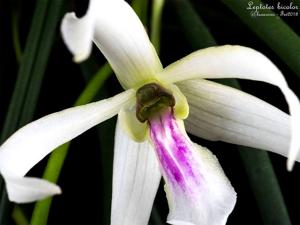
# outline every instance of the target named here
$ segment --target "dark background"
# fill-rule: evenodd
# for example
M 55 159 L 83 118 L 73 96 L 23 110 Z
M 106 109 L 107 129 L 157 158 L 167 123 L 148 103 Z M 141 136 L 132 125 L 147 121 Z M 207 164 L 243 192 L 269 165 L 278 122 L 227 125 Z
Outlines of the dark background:
M 109 224 L 109 212 L 111 193 L 111 182 L 114 126 L 116 118 L 114 118 L 90 130 L 73 141 L 59 181 L 63 194 L 54 198 L 48 224 Z M 105 60 L 98 49 L 94 46 L 93 57 L 82 65 L 77 65 L 72 62 L 72 57 L 62 42 L 58 28 L 56 39 L 47 68 L 39 100 L 35 118 L 72 106 L 78 96 L 85 86 L 87 78 L 82 74 L 82 67 L 88 64 L 96 71 Z M 193 0 L 193 4 L 209 28 L 219 45 L 228 44 L 235 44 L 248 46 L 260 51 L 270 58 L 285 74 L 292 89 L 299 95 L 299 81 L 290 69 L 220 1 L 214 0 Z M 0 65 L 0 124 L 3 124 L 5 114 L 13 89 L 18 68 L 13 49 L 11 32 L 11 9 L 21 8 L 20 25 L 20 36 L 23 48 L 25 43 L 28 32 L 35 3 L 33 0 L 21 1 L 0 1 L 1 24 L 0 47 L 1 60 Z M 236 146 L 224 143 L 214 143 L 193 137 L 194 141 L 208 147 L 218 158 L 225 172 L 230 180 L 238 195 L 238 200 L 234 210 L 228 220 L 228 225 L 247 224 L 263 224 L 262 220 L 244 168 Z M 161 58 L 164 66 L 194 51 L 187 39 L 180 26 L 172 5 L 173 0 L 167 0 L 165 5 L 162 25 Z M 300 203 L 299 186 L 300 167 L 297 163 L 292 173 L 286 172 L 286 158 L 270 153 L 277 177 L 293 224 L 300 224 L 300 218 L 299 209 Z M 241 85 L 244 90 L 270 103 L 287 112 L 287 106 L 282 95 L 277 88 L 259 82 L 241 81 Z M 98 99 L 114 95 L 122 90 L 115 76 L 111 76 L 104 87 L 99 92 Z M 161 185 L 155 201 L 155 208 L 164 222 L 168 212 L 165 194 Z M 82 16 L 85 12 L 87 0 L 83 2 L 78 0 L 67 2 L 66 11 L 74 10 Z M 283 18 L 299 35 L 300 31 L 299 21 L 300 17 Z M 46 159 L 33 169 L 32 175 L 41 176 Z M 23 205 L 24 210 L 30 215 L 32 205 Z M 267 1 L 271 4 L 276 4 L 277 1 Z

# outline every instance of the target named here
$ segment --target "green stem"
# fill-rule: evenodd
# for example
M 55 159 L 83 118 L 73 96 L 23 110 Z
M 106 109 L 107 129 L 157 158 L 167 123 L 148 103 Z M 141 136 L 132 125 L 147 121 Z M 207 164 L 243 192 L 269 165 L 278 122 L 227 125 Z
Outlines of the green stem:
M 112 177 L 113 171 L 112 173 L 113 163 L 113 152 L 112 150 L 114 146 L 114 140 L 115 126 L 116 122 L 114 117 L 112 119 L 102 122 L 101 125 L 96 127 L 101 151 L 101 170 L 102 178 L 101 176 L 102 183 L 101 192 L 102 200 L 101 215 L 100 213 L 101 219 L 101 224 L 109 224 L 110 222 L 112 190 Z M 89 80 L 91 75 L 90 72 L 92 61 L 91 59 L 87 63 L 83 63 L 80 65 L 85 81 Z M 109 87 L 103 85 L 95 97 L 99 99 L 104 99 L 109 97 L 108 92 Z M 109 67 L 109 64 L 104 65 Z
M 161 30 L 162 13 L 164 4 L 165 4 L 165 0 L 153 0 L 152 8 L 151 23 L 151 29 L 150 38 L 152 43 L 156 49 L 156 50 L 159 54 L 160 50 L 160 46 Z
M 20 207 L 16 205 L 14 208 L 12 215 L 12 217 L 14 221 L 16 224 L 17 225 L 29 225 L 29 223 L 21 208 Z
M 296 75 L 300 77 L 300 38 L 280 17 L 276 16 L 265 16 L 251 17 L 251 11 L 247 10 L 249 0 L 222 0 L 223 3 L 229 8 L 268 46 L 294 71 Z M 259 12 L 269 14 L 275 13 L 272 10 L 267 9 L 263 10 L 259 10 Z M 263 4 L 263 2 L 259 0 L 252 0 L 253 4 L 256 5 Z
M 48 180 L 51 182 L 57 182 L 61 169 L 63 166 L 70 144 L 70 142 L 67 143 L 57 148 L 51 155 L 48 161 L 46 168 L 44 172 L 43 178 Z M 46 225 L 48 220 L 49 212 L 53 197 L 40 201 L 36 203 L 35 204 L 35 205 L 30 223 L 32 225 Z
M 248 176 L 253 191 L 260 210 L 260 212 L 265 224 L 283 224 L 287 225 L 291 224 L 289 217 L 279 185 L 271 162 L 268 153 L 264 151 L 251 149 L 246 147 L 238 146 L 240 154 Z M 174 5 L 179 19 L 185 31 L 191 28 L 190 24 L 198 24 L 198 29 L 193 31 L 198 33 L 184 32 L 187 38 L 196 49 L 204 47 L 203 45 L 207 44 L 207 46 L 215 45 L 217 44 L 212 35 L 209 34 L 207 28 L 188 0 L 174 0 Z M 240 89 L 239 83 L 235 79 L 227 80 L 227 85 Z M 242 2 L 243 0 L 233 1 L 231 2 Z M 201 37 L 205 37 L 203 41 Z M 190 19 L 185 18 L 190 16 Z M 198 38 L 194 37 L 198 36 Z
M 82 105 L 91 102 L 96 95 L 98 91 L 112 72 L 108 64 L 105 64 L 93 77 L 84 90 L 75 103 L 74 106 Z M 57 183 L 60 174 L 66 157 L 67 155 L 70 144 L 69 142 L 59 147 L 51 154 L 44 172 L 43 178 L 50 181 L 50 182 Z M 46 225 L 48 218 L 51 205 L 52 201 L 52 198 L 47 198 L 47 199 L 40 201 L 36 203 L 34 209 L 30 225 Z
M 75 106 L 83 105 L 89 103 L 87 102 L 91 102 L 94 98 L 97 92 L 102 87 L 104 83 L 107 79 L 112 73 L 112 71 L 110 65 L 107 63 L 101 67 L 101 68 L 92 78 L 88 84 L 85 89 L 80 95 L 75 104 Z

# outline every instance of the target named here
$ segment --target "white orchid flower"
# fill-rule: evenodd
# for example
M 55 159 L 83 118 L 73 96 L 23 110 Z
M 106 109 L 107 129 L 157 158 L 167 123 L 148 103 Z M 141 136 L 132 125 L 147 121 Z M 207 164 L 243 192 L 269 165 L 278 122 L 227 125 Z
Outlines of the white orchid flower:
M 192 142 L 186 134 L 184 123 L 188 132 L 200 137 L 215 141 L 221 140 L 226 142 L 249 146 L 274 152 L 284 156 L 289 156 L 289 165 L 290 169 L 295 160 L 299 161 L 298 152 L 300 139 L 295 139 L 295 134 L 299 134 L 299 127 L 290 125 L 299 124 L 300 118 L 299 100 L 289 88 L 281 72 L 270 60 L 260 53 L 250 48 L 239 46 L 229 46 L 213 47 L 197 51 L 163 69 L 157 55 L 139 19 L 127 3 L 122 0 L 91 0 L 87 13 L 83 18 L 77 18 L 73 12 L 64 17 L 61 28 L 65 43 L 73 54 L 75 61 L 82 61 L 89 56 L 93 42 L 97 45 L 112 67 L 125 91 L 111 98 L 82 106 L 71 108 L 46 116 L 23 127 L 10 137 L 0 148 L 0 171 L 6 182 L 9 197 L 11 201 L 22 203 L 38 200 L 61 192 L 59 186 L 37 178 L 24 177 L 31 168 L 57 147 L 105 120 L 119 114 L 115 138 L 111 225 L 142 225 L 147 224 L 156 192 L 162 175 L 166 183 L 165 187 L 170 210 L 167 223 L 176 224 L 216 225 L 225 224 L 236 202 L 236 194 L 221 168 L 215 156 L 208 150 Z M 240 78 L 267 82 L 280 88 L 289 104 L 290 116 L 262 100 L 240 91 L 205 79 L 207 78 Z

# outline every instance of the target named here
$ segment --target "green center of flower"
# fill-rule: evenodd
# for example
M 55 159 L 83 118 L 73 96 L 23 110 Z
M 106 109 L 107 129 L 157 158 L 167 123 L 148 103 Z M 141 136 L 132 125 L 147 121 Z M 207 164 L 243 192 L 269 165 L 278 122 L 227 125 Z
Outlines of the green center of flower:
M 169 107 L 171 107 L 175 106 L 175 99 L 171 93 L 167 90 L 158 84 L 156 83 L 150 83 L 143 86 L 137 90 L 136 95 L 137 102 L 136 107 L 136 114 L 137 118 L 140 122 L 144 122 L 155 116 L 160 114 L 161 112 L 162 111 Z

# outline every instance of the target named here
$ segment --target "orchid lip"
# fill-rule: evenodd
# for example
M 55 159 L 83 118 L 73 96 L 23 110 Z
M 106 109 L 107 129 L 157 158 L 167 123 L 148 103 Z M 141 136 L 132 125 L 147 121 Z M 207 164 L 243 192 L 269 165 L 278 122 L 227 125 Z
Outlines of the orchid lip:
M 148 83 L 137 90 L 136 95 L 136 113 L 137 119 L 141 122 L 147 121 L 150 129 L 150 137 L 154 145 L 165 179 L 168 183 L 172 184 L 175 189 L 180 188 L 185 191 L 189 189 L 190 193 L 194 192 L 190 186 L 197 186 L 201 183 L 200 180 L 201 174 L 194 168 L 198 168 L 196 161 L 193 158 L 193 154 L 192 152 L 193 146 L 189 138 L 180 129 L 176 121 L 174 114 L 175 99 L 169 91 L 157 83 Z
M 173 114 L 173 110 L 170 108 L 168 108 L 158 117 L 153 118 L 149 120 L 150 132 L 150 136 L 155 148 L 157 156 L 161 165 L 162 172 L 164 176 L 167 183 L 172 184 L 173 188 L 180 188 L 186 191 L 193 192 L 191 186 L 196 186 L 200 185 L 201 181 L 201 173 L 195 169 L 198 168 L 197 163 L 193 158 L 192 148 L 193 148 L 192 144 L 187 137 L 181 131 L 179 127 Z
M 193 143 L 186 134 L 182 121 L 176 118 L 172 108 L 168 107 L 157 116 L 149 119 L 150 138 L 154 148 L 160 165 L 160 169 L 166 183 L 165 189 L 170 209 L 167 220 L 169 224 L 195 225 L 199 224 L 208 225 L 224 225 L 230 212 L 232 211 L 236 201 L 236 195 L 229 182 L 218 164 L 216 157 L 211 154 L 208 150 Z M 211 219 L 214 214 L 215 218 Z

